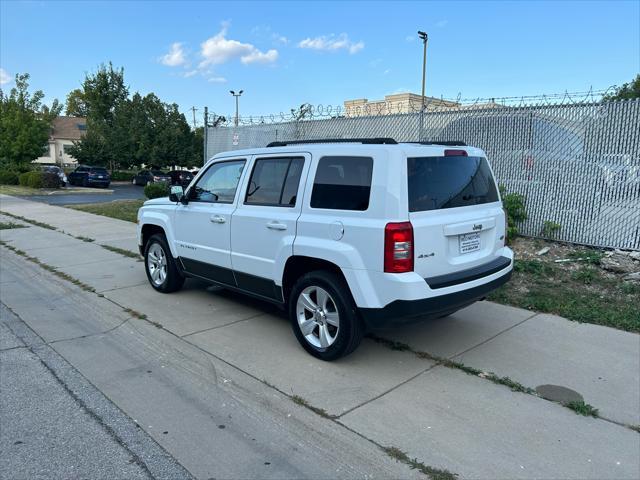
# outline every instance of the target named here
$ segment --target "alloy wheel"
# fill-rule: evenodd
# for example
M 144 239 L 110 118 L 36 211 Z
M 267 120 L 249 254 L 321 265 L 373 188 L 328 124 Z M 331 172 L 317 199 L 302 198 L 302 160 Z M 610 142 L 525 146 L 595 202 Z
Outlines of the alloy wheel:
M 332 345 L 336 341 L 340 325 L 340 320 L 336 305 L 330 294 L 322 288 L 317 286 L 308 286 L 298 296 L 296 307 L 296 314 L 299 327 L 302 334 L 307 342 L 316 348 L 326 348 Z
M 153 283 L 157 286 L 161 286 L 165 281 L 167 274 L 167 260 L 166 255 L 161 245 L 157 243 L 153 243 L 149 249 L 147 257 L 147 268 Z

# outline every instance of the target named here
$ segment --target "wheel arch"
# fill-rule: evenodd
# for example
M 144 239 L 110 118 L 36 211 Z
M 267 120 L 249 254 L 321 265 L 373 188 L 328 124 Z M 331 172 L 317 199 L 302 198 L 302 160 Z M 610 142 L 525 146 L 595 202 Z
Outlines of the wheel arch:
M 163 234 L 167 240 L 168 245 L 174 258 L 177 258 L 177 253 L 171 232 L 161 220 L 156 218 L 151 219 L 145 219 L 145 223 L 141 226 L 140 235 L 141 244 L 140 246 L 142 251 L 143 251 L 150 237 L 155 234 Z
M 282 291 L 285 302 L 287 302 L 290 293 L 297 279 L 305 274 L 313 271 L 322 270 L 329 271 L 335 274 L 344 281 L 348 287 L 348 283 L 343 272 L 338 265 L 326 260 L 299 255 L 295 255 L 288 258 L 284 267 L 282 278 Z

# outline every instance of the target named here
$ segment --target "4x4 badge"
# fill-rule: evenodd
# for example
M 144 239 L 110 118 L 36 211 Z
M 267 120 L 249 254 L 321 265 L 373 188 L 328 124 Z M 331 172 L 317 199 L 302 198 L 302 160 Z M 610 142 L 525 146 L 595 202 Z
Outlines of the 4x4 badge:
M 482 224 L 476 224 L 473 226 L 473 230 L 481 230 L 482 228 Z
M 416 258 L 423 259 L 421 258 L 426 258 L 435 256 L 435 252 L 431 252 L 430 254 L 421 254 Z

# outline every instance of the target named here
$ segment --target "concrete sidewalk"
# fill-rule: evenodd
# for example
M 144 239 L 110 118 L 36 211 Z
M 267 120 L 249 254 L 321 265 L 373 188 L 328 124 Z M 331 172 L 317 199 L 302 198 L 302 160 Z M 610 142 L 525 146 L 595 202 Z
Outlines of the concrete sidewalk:
M 407 344 L 414 350 L 454 359 L 481 370 L 494 372 L 533 388 L 546 383 L 575 389 L 607 419 L 584 418 L 557 404 L 501 386 L 454 369 L 439 366 L 408 351 L 396 351 L 367 339 L 352 356 L 335 363 L 324 363 L 311 358 L 298 346 L 285 317 L 270 306 L 190 280 L 183 291 L 169 295 L 158 294 L 147 285 L 142 263 L 108 251 L 93 243 L 86 243 L 57 231 L 33 227 L 1 231 L 1 240 L 83 282 L 115 304 L 145 314 L 152 323 L 175 335 L 176 341 L 218 359 L 267 387 L 297 397 L 337 418 L 324 421 L 345 426 L 380 445 L 399 448 L 425 464 L 455 472 L 464 477 L 559 478 L 640 478 L 640 435 L 623 425 L 640 425 L 640 336 L 487 302 L 479 302 L 449 317 L 394 331 L 382 332 L 378 335 Z M 0 210 L 47 223 L 68 233 L 95 238 L 98 243 L 124 245 L 135 240 L 135 224 L 23 200 L 1 197 Z M 54 341 L 95 331 L 89 322 L 54 313 L 76 299 L 58 295 L 53 302 L 17 286 L 1 269 L 2 300 L 30 322 L 30 327 Z M 102 374 L 83 358 L 78 357 L 91 379 Z M 50 303 L 50 313 L 45 317 L 34 314 L 41 301 Z M 2 248 L 3 263 L 9 252 Z

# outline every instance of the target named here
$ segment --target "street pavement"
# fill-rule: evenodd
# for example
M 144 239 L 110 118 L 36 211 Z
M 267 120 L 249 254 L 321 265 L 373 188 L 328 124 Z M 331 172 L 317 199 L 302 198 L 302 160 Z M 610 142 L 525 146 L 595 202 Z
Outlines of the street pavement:
M 191 475 L 130 419 L 105 397 L 4 305 L 0 304 L 0 416 L 0 453 L 0 479 L 62 478 L 147 479 L 151 478 L 190 479 Z
M 84 191 L 81 193 L 70 191 L 66 193 L 62 190 L 58 191 L 50 195 L 40 195 L 26 196 L 20 197 L 28 200 L 46 203 L 52 205 L 69 205 L 91 203 L 101 203 L 110 202 L 116 200 L 126 200 L 145 199 L 143 187 L 130 184 L 130 183 L 119 182 L 117 183 L 112 183 L 106 192 L 102 189 L 94 188 L 95 192 L 88 193 Z M 71 186 L 70 190 L 74 189 Z
M 34 226 L 0 231 L 1 240 L 97 290 L 89 293 L 0 246 L 0 300 L 115 404 L 193 475 L 199 478 L 345 478 L 362 477 L 403 478 L 422 475 L 385 455 L 381 447 L 396 447 L 423 464 L 453 472 L 463 478 L 640 478 L 640 434 L 628 427 L 640 425 L 640 339 L 638 335 L 487 302 L 479 302 L 451 316 L 401 329 L 377 332 L 378 336 L 408 344 L 412 350 L 453 359 L 476 369 L 508 377 L 531 388 L 548 383 L 574 389 L 600 411 L 601 418 L 582 417 L 561 405 L 440 364 L 408 351 L 395 350 L 367 338 L 354 354 L 337 362 L 325 363 L 308 356 L 298 345 L 283 314 L 269 305 L 188 279 L 183 291 L 165 296 L 148 287 L 142 262 L 101 248 L 102 243 L 137 251 L 134 224 L 28 201 L 1 196 L 0 210 L 56 226 L 58 232 Z M 94 243 L 81 242 L 68 234 L 96 238 Z M 138 319 L 131 310 L 147 317 Z M 295 403 L 307 403 L 313 410 Z

